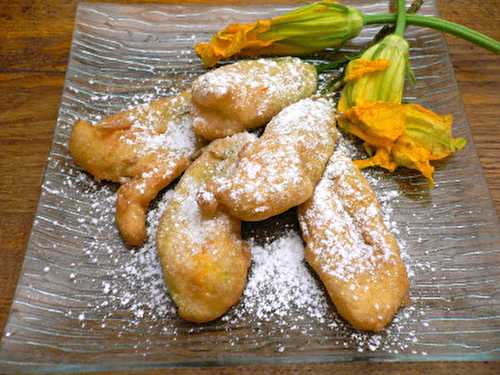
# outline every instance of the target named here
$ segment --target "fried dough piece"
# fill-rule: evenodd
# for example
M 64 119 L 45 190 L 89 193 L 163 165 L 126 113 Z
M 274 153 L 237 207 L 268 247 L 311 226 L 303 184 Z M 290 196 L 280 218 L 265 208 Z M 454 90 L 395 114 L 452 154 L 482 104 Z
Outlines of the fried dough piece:
M 174 301 L 178 307 L 178 314 L 185 320 L 200 323 L 217 319 L 239 300 L 245 286 L 250 262 L 249 246 L 240 238 L 240 221 L 217 209 L 215 199 L 205 188 L 205 183 L 216 176 L 225 174 L 237 158 L 237 154 L 244 145 L 255 140 L 256 136 L 246 133 L 239 134 L 212 142 L 186 171 L 177 186 L 159 224 L 157 235 L 157 247 L 167 286 Z
M 299 100 L 311 96 L 317 89 L 317 73 L 313 65 L 303 62 L 299 58 L 286 57 L 274 59 L 247 60 L 224 66 L 203 75 L 196 79 L 192 86 L 192 96 L 194 111 L 194 125 L 195 133 L 208 140 L 220 138 L 246 130 L 262 126 L 285 107 Z
M 76 164 L 96 178 L 122 183 L 118 191 L 116 217 L 118 228 L 126 244 L 137 246 L 143 242 L 146 236 L 145 222 L 147 209 L 150 202 L 158 193 L 185 170 L 202 146 L 202 142 L 196 137 L 192 130 L 191 99 L 189 92 L 185 92 L 177 96 L 159 99 L 147 104 L 113 115 L 94 125 L 82 120 L 74 125 L 69 144 L 69 150 Z
M 306 245 L 305 258 L 323 282 L 331 299 L 341 316 L 357 329 L 378 332 L 388 325 L 407 297 L 409 284 L 405 266 L 400 257 L 400 251 L 396 240 L 384 224 L 380 206 L 374 192 L 356 166 L 340 150 L 336 150 L 329 162 L 322 178 L 316 188 L 313 197 L 299 207 L 299 219 Z
M 284 109 L 267 125 L 264 133 L 257 141 L 246 146 L 240 153 L 238 163 L 228 177 L 216 179 L 210 186 L 218 201 L 234 216 L 246 221 L 259 221 L 281 213 L 304 202 L 312 196 L 316 184 L 320 179 L 326 164 L 333 151 L 336 140 L 334 105 L 324 99 L 304 99 Z

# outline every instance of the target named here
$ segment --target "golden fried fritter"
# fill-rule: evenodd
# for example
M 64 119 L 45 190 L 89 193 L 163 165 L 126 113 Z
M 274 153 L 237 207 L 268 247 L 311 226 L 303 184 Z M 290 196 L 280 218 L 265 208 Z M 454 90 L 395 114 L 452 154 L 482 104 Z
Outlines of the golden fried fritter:
M 310 64 L 303 62 L 299 58 L 285 57 L 286 58 L 250 60 L 239 62 L 216 69 L 201 76 L 195 80 L 192 86 L 192 97 L 194 108 L 194 127 L 196 134 L 208 140 L 224 137 L 249 129 L 257 128 L 265 124 L 282 109 L 298 100 L 311 96 L 317 89 L 317 76 L 316 69 Z
M 271 120 L 264 133 L 257 141 L 246 146 L 240 153 L 238 163 L 228 177 L 215 179 L 208 189 L 214 192 L 218 201 L 234 216 L 247 221 L 259 221 L 281 213 L 304 202 L 312 196 L 315 185 L 320 179 L 325 166 L 333 150 L 336 139 L 334 106 L 328 101 L 323 99 L 304 99 L 286 108 Z
M 74 125 L 69 144 L 70 153 L 77 165 L 97 178 L 122 183 L 118 191 L 116 218 L 120 233 L 127 244 L 135 246 L 139 245 L 144 241 L 146 234 L 145 222 L 148 205 L 157 193 L 182 173 L 196 155 L 202 144 L 192 131 L 191 98 L 187 91 L 177 96 L 159 99 L 142 106 L 110 116 L 96 125 L 92 125 L 85 121 L 80 121 Z
M 407 296 L 409 285 L 405 266 L 400 257 L 400 251 L 396 240 L 384 224 L 380 206 L 374 193 L 366 180 L 355 165 L 340 150 L 336 150 L 330 160 L 312 198 L 299 207 L 299 219 L 306 244 L 305 258 L 320 277 L 340 315 L 356 329 L 378 332 L 389 324 Z
M 244 145 L 255 140 L 255 136 L 245 133 L 240 133 L 229 137 L 212 142 L 186 171 L 177 186 L 161 219 L 157 234 L 157 247 L 167 286 L 172 297 L 178 308 L 179 315 L 184 319 L 199 323 L 214 320 L 222 315 L 239 300 L 245 286 L 250 259 L 249 249 L 240 236 L 240 221 L 217 209 L 214 197 L 205 188 L 206 182 L 217 176 L 225 175 L 237 158 L 237 154 Z

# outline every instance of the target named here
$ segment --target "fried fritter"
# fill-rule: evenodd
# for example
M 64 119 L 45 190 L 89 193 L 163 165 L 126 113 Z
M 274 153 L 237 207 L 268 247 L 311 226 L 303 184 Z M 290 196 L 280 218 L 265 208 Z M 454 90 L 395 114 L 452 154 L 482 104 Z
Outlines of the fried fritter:
M 323 282 L 331 299 L 340 315 L 356 329 L 378 332 L 389 324 L 407 296 L 409 284 L 405 266 L 400 257 L 400 250 L 395 238 L 385 226 L 380 206 L 375 194 L 364 177 L 350 159 L 337 149 L 330 160 L 312 198 L 299 207 L 299 219 L 306 245 L 305 258 Z
M 161 219 L 157 234 L 157 247 L 167 286 L 171 296 L 178 307 L 178 313 L 184 319 L 199 323 L 210 321 L 218 318 L 239 300 L 245 286 L 250 259 L 249 247 L 240 237 L 240 221 L 217 208 L 215 198 L 205 188 L 206 182 L 217 176 L 225 175 L 237 158 L 237 154 L 244 145 L 255 140 L 255 136 L 245 133 L 240 133 L 229 137 L 212 142 L 186 171 L 177 186 Z
M 177 96 L 159 99 L 147 104 L 113 115 L 94 125 L 82 120 L 74 125 L 69 144 L 69 150 L 76 164 L 96 178 L 122 183 L 118 191 L 116 217 L 119 230 L 126 243 L 133 246 L 141 245 L 146 236 L 145 220 L 148 206 L 157 193 L 183 172 L 191 162 L 203 144 L 192 131 L 191 96 L 187 91 Z
M 304 202 L 312 196 L 316 184 L 320 179 L 326 164 L 333 151 L 336 140 L 334 105 L 324 99 L 304 99 L 286 108 L 271 120 L 264 133 L 257 141 L 246 146 L 240 153 L 238 163 L 228 177 L 215 179 L 208 189 L 214 192 L 218 201 L 234 216 L 246 221 L 259 221 L 281 213 Z
M 225 137 L 245 130 L 259 127 L 264 125 L 283 108 L 299 100 L 311 96 L 317 89 L 317 73 L 313 65 L 303 62 L 299 58 L 286 57 L 274 59 L 247 60 L 224 66 L 203 75 L 196 79 L 192 86 L 192 97 L 194 108 L 194 127 L 196 134 L 208 140 Z

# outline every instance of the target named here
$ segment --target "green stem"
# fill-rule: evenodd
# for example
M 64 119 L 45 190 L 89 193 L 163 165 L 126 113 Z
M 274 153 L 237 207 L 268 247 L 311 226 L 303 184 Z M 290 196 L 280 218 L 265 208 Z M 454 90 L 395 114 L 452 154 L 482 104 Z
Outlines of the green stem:
M 350 57 L 344 55 L 336 61 L 329 63 L 324 63 L 316 65 L 316 69 L 318 73 L 319 74 L 320 74 L 326 71 L 335 70 L 340 68 L 347 64 L 350 60 L 358 56 L 354 55 Z
M 395 25 L 391 24 L 385 24 L 370 42 L 366 45 L 364 49 L 365 49 L 375 44 L 386 36 L 394 33 L 395 29 Z M 413 0 L 413 1 L 410 6 L 407 10 L 407 14 L 416 14 L 423 4 L 424 0 Z
M 410 25 L 421 26 L 431 28 L 451 34 L 466 40 L 489 50 L 497 54 L 500 54 L 500 42 L 481 33 L 463 26 L 437 17 L 416 15 L 407 14 L 406 19 L 407 24 Z M 364 15 L 364 21 L 365 25 L 378 24 L 394 24 L 397 20 L 397 15 L 393 14 L 375 14 L 373 15 Z
M 398 0 L 398 5 L 397 20 L 396 25 L 395 34 L 400 36 L 403 37 L 406 26 L 406 15 L 405 0 Z

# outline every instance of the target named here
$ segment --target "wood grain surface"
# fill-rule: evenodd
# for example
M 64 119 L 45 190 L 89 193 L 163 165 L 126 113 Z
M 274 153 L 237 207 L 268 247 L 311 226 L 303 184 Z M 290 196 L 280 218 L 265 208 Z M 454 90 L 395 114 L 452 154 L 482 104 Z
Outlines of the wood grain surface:
M 68 58 L 77 0 L 9 0 L 0 2 L 0 252 L 0 332 L 2 332 L 8 315 L 25 252 L 25 248 L 40 192 L 40 183 L 50 146 L 64 81 L 64 76 Z M 454 37 L 447 37 L 456 74 L 462 94 L 466 113 L 471 126 L 478 152 L 498 214 L 500 207 L 500 57 Z M 383 364 L 352 363 L 348 364 L 264 366 L 208 369 L 185 369 L 171 371 L 177 374 L 296 373 L 322 374 L 331 373 L 374 373 L 443 374 L 452 372 L 456 374 L 500 374 L 500 363 L 463 363 Z M 496 0 L 438 0 L 439 10 L 444 18 L 467 25 L 500 41 L 500 2 Z M 155 371 L 154 375 L 168 371 Z

